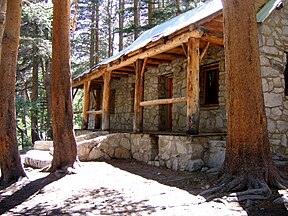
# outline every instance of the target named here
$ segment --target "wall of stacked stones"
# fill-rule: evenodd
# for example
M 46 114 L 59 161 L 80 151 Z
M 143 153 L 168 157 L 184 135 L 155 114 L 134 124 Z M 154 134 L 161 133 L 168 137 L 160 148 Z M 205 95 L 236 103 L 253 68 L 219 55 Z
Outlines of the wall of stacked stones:
M 201 107 L 200 112 L 200 132 L 226 132 L 227 125 L 226 125 L 225 102 L 225 84 L 224 61 L 224 53 L 223 48 L 215 47 L 209 49 L 201 65 L 207 65 L 215 63 L 219 64 L 219 68 L 220 72 L 219 77 L 219 106 L 207 108 Z M 161 64 L 158 69 L 148 69 L 145 74 L 144 91 L 144 101 L 155 100 L 161 97 L 161 91 L 163 91 L 160 77 L 171 76 L 173 77 L 173 98 L 186 97 L 186 72 L 187 62 L 183 59 L 178 59 L 169 64 Z M 113 80 L 111 89 L 116 89 L 115 94 L 115 112 L 111 114 L 111 128 L 121 130 L 132 130 L 133 126 L 133 104 L 134 80 L 135 76 L 131 76 L 128 78 L 122 78 L 118 80 Z M 155 131 L 161 130 L 161 106 L 149 106 L 144 107 L 143 118 L 143 124 L 144 130 Z M 172 105 L 172 130 L 176 132 L 185 132 L 186 128 L 186 103 L 178 103 Z
M 278 154 L 276 155 L 288 156 L 288 96 L 285 96 L 284 91 L 285 86 L 284 73 L 287 55 L 284 54 L 288 51 L 288 1 L 283 1 L 285 7 L 279 10 L 274 10 L 270 16 L 258 27 L 259 33 L 260 56 L 262 77 L 262 86 L 264 94 L 265 108 L 267 116 L 269 136 L 272 152 Z

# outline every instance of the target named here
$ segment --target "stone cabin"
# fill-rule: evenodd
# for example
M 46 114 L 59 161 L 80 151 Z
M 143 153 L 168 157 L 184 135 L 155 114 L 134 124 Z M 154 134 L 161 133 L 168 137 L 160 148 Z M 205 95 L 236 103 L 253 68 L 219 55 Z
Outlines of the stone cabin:
M 143 33 L 136 41 L 124 50 L 79 75 L 73 79 L 73 88 L 84 90 L 83 129 L 101 129 L 112 133 L 127 132 L 123 136 L 128 139 L 135 135 L 137 141 L 129 141 L 133 157 L 146 162 L 155 163 L 176 169 L 193 171 L 195 167 L 211 166 L 220 165 L 223 160 L 211 156 L 214 147 L 225 148 L 225 135 L 227 131 L 225 104 L 226 100 L 225 81 L 225 58 L 223 44 L 223 20 L 221 0 L 213 0 Z M 288 0 L 260 0 L 256 2 L 260 50 L 260 56 L 262 76 L 262 85 L 268 122 L 269 136 L 272 152 L 279 157 L 288 159 Z M 146 144 L 151 145 L 157 141 L 156 150 L 145 155 Z M 194 87 L 187 89 L 187 85 Z

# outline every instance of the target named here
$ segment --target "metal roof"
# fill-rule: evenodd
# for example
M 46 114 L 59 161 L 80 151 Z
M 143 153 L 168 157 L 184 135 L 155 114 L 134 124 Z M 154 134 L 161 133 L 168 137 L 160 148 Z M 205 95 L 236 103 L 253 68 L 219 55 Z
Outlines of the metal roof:
M 259 23 L 263 23 L 266 19 L 272 12 L 274 9 L 282 3 L 282 0 L 271 0 L 265 4 L 263 8 L 261 8 L 261 9 L 257 14 L 257 22 Z
M 113 61 L 121 57 L 122 56 L 132 52 L 147 45 L 148 43 L 156 41 L 163 37 L 170 35 L 175 32 L 183 28 L 195 23 L 216 13 L 223 9 L 222 2 L 221 0 L 212 0 L 205 3 L 198 7 L 188 11 L 161 24 L 154 27 L 146 31 L 129 46 L 124 49 L 116 54 L 108 58 L 96 65 L 90 69 L 86 70 L 77 76 L 72 79 L 80 78 L 84 75 L 89 73 L 93 70 L 98 68 L 102 65 L 108 64 Z M 280 0 L 270 0 L 257 14 L 257 22 L 263 22 L 271 13 L 282 1 Z
M 132 44 L 116 54 L 108 58 L 96 65 L 92 68 L 85 71 L 74 78 L 74 80 L 88 73 L 94 69 L 111 62 L 121 57 L 122 56 L 134 51 L 145 46 L 146 45 L 151 42 L 158 40 L 163 37 L 170 35 L 175 32 L 181 29 L 205 18 L 216 13 L 217 12 L 222 10 L 222 4 L 221 0 L 212 0 L 212 1 L 205 3 L 198 7 L 188 11 L 163 23 L 152 28 L 146 31 L 137 38 Z

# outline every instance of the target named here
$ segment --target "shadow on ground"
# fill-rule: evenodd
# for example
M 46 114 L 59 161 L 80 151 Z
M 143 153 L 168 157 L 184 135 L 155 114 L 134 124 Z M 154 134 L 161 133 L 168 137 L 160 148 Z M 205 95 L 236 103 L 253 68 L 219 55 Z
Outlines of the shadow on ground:
M 20 182 L 17 182 L 10 186 L 17 190 L 10 195 L 6 195 L 5 190 L 1 191 L 0 206 L 0 214 L 2 214 L 19 205 L 25 201 L 30 197 L 39 193 L 41 193 L 41 189 L 42 189 L 49 184 L 60 179 L 61 178 L 65 176 L 66 175 L 60 175 L 50 174 L 47 176 L 28 183 L 23 187 L 21 187 L 18 191 L 17 188 L 17 184 Z
M 147 215 L 152 213 L 156 211 L 156 207 L 145 205 L 146 200 L 135 202 L 125 198 L 120 192 L 102 187 L 101 188 L 89 191 L 82 191 L 82 193 L 76 194 L 55 206 L 52 206 L 45 202 L 41 203 L 31 208 L 27 208 L 22 210 L 17 214 L 22 215 L 85 215 L 88 211 L 90 215 L 129 215 L 134 214 L 138 215 L 139 213 Z

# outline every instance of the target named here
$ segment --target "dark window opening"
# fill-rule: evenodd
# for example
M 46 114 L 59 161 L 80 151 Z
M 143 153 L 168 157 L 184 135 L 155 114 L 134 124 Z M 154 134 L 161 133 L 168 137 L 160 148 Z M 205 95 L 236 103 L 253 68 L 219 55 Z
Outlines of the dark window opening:
M 110 114 L 115 114 L 115 108 L 116 94 L 116 89 L 112 89 L 110 92 Z
M 288 52 L 286 52 L 286 64 L 284 73 L 285 85 L 285 96 L 288 96 Z
M 161 99 L 172 98 L 173 96 L 173 74 L 165 74 L 167 75 L 160 76 L 158 80 L 158 98 Z M 163 105 L 159 105 L 159 113 L 160 117 L 159 126 L 159 130 L 167 131 L 171 131 L 172 129 L 172 104 L 161 104 Z
M 219 104 L 218 96 L 219 88 L 219 66 L 217 65 L 206 66 L 201 69 L 200 78 L 200 105 L 203 106 L 215 106 Z

